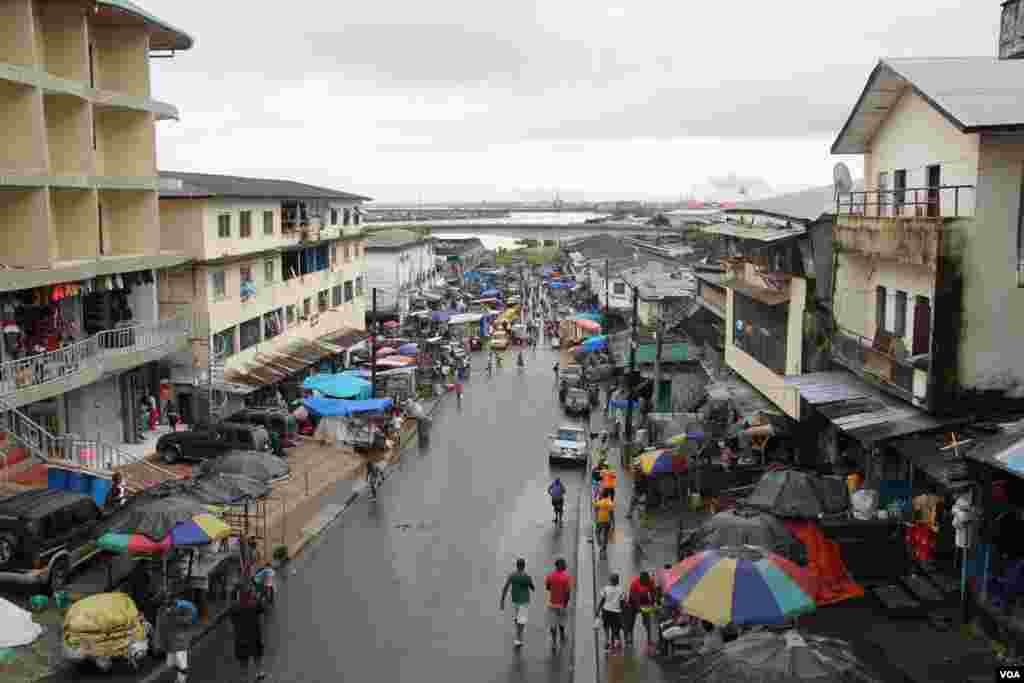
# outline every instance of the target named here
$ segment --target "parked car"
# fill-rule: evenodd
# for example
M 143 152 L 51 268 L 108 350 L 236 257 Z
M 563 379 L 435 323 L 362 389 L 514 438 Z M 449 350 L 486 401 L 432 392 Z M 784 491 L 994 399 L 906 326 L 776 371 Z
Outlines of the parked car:
M 563 425 L 558 429 L 557 433 L 549 435 L 549 462 L 556 463 L 577 464 L 586 466 L 588 458 L 588 447 L 587 432 L 583 427 L 572 425 Z
M 28 491 L 0 500 L 0 581 L 27 585 L 44 586 L 54 591 L 63 587 L 71 573 L 90 559 L 98 552 L 93 533 L 101 517 L 101 511 L 91 496 L 57 489 L 41 489 Z
M 290 448 L 298 445 L 298 424 L 296 420 L 290 413 L 283 409 L 271 408 L 254 408 L 236 412 L 228 418 L 227 422 L 260 426 L 265 428 L 268 432 L 276 434 L 284 448 Z
M 572 388 L 567 392 L 564 407 L 566 414 L 580 416 L 589 414 L 591 407 L 589 399 L 589 394 L 585 389 L 577 388 Z
M 269 435 L 266 429 L 259 426 L 229 422 L 222 422 L 214 425 L 198 426 L 190 431 L 166 433 L 158 439 L 156 446 L 157 453 L 164 462 L 171 464 L 180 461 L 200 461 L 219 456 L 231 450 L 266 451 L 269 447 Z

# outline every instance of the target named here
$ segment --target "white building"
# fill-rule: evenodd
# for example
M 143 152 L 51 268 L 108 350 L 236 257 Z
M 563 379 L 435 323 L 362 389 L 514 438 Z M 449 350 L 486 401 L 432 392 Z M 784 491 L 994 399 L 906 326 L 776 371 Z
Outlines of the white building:
M 391 229 L 372 233 L 366 241 L 366 257 L 367 279 L 370 292 L 377 288 L 377 312 L 395 313 L 401 316 L 409 312 L 410 295 L 419 287 L 431 284 L 438 272 L 433 242 L 413 231 L 400 229 Z

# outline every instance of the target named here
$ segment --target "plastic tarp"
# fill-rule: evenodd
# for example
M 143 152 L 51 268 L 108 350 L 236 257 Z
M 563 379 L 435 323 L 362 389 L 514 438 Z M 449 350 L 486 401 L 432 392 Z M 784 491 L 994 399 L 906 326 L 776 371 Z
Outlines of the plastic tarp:
M 841 550 L 837 543 L 825 537 L 817 523 L 807 520 L 782 520 L 790 532 L 803 543 L 807 551 L 809 577 L 814 588 L 813 598 L 818 606 L 833 604 L 848 599 L 861 597 L 865 594 L 863 587 L 853 581 L 841 556 Z
M 136 622 L 140 613 L 131 597 L 124 593 L 102 593 L 84 598 L 74 603 L 67 611 L 64 622 L 65 629 L 79 633 L 105 633 Z
M 337 398 L 366 399 L 372 395 L 372 385 L 368 382 L 352 375 L 340 374 L 318 374 L 308 377 L 303 383 L 304 388 L 318 391 L 326 396 Z
M 6 648 L 27 645 L 35 641 L 43 632 L 42 626 L 34 622 L 31 614 L 5 599 L 0 598 L 0 647 Z
M 600 351 L 608 348 L 608 338 L 605 336 L 599 336 L 595 337 L 592 337 L 584 341 L 579 348 L 580 352 L 589 353 Z
M 603 316 L 599 314 L 593 313 L 579 313 L 574 316 L 574 320 L 587 320 L 595 322 L 601 324 L 603 320 Z
M 799 565 L 806 565 L 808 560 L 807 551 L 803 543 L 779 520 L 768 513 L 742 510 L 729 510 L 715 515 L 698 528 L 690 532 L 680 543 L 680 550 L 688 554 L 711 548 L 734 546 L 753 545 L 765 548 Z
M 822 477 L 811 473 L 795 470 L 774 470 L 765 474 L 745 501 L 745 505 L 787 518 L 815 519 L 820 516 L 845 512 L 849 507 L 849 500 L 845 482 L 838 478 Z
M 325 417 L 333 416 L 340 417 L 346 417 L 360 413 L 377 413 L 391 408 L 393 404 L 392 399 L 378 399 L 348 400 L 317 398 L 309 398 L 304 400 L 304 405 L 311 411 Z
M 202 463 L 201 470 L 203 476 L 215 474 L 231 474 L 242 475 L 267 483 L 285 477 L 290 473 L 290 467 L 280 458 L 268 453 L 249 451 L 234 451 L 213 460 L 209 460 Z
M 448 322 L 452 314 L 453 313 L 446 311 L 433 311 L 430 317 L 432 321 L 437 322 Z
M 213 474 L 193 479 L 165 481 L 147 491 L 154 496 L 180 496 L 194 499 L 205 505 L 229 505 L 249 499 L 262 498 L 270 493 L 270 488 L 262 482 L 242 475 L 226 474 Z
M 371 376 L 371 372 L 366 369 L 358 368 L 360 369 L 346 370 L 340 374 L 368 380 Z
M 104 531 L 125 534 L 138 533 L 158 542 L 165 538 L 174 526 L 192 519 L 196 516 L 209 512 L 203 504 L 191 497 L 173 495 L 160 497 L 152 495 L 142 495 L 137 497 L 126 507 L 115 513 L 104 526 Z

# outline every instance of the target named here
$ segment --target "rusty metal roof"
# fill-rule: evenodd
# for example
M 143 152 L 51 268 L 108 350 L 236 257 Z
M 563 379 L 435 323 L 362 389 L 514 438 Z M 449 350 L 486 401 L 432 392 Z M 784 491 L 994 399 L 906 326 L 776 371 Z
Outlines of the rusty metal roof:
M 811 373 L 785 378 L 785 385 L 797 388 L 802 398 L 839 429 L 849 436 L 867 444 L 881 442 L 895 437 L 938 429 L 952 422 L 938 419 L 911 405 L 888 396 L 852 373 L 841 371 Z
M 763 242 L 772 242 L 801 236 L 806 234 L 806 228 L 802 226 L 787 228 L 781 228 L 765 226 L 741 225 L 722 223 L 700 228 L 701 232 L 714 235 L 726 236 Z

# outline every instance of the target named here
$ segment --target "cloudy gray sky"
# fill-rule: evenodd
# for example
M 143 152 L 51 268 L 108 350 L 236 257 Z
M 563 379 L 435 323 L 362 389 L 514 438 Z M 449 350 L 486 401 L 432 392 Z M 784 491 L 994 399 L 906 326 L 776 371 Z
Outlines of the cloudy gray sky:
M 417 200 L 538 199 L 560 191 L 563 198 L 672 198 L 684 194 L 721 195 L 740 183 L 758 194 L 829 183 L 835 161 L 828 149 L 879 57 L 995 55 L 1000 11 L 999 0 L 860 0 L 852 5 L 834 0 L 697 2 L 574 0 L 329 2 L 325 0 L 292 0 L 286 3 L 138 0 L 146 9 L 193 34 L 197 46 L 170 59 L 153 61 L 153 96 L 179 106 L 182 120 L 158 125 L 160 168 L 289 178 L 367 194 L 381 201 Z M 859 173 L 858 159 L 844 159 Z

